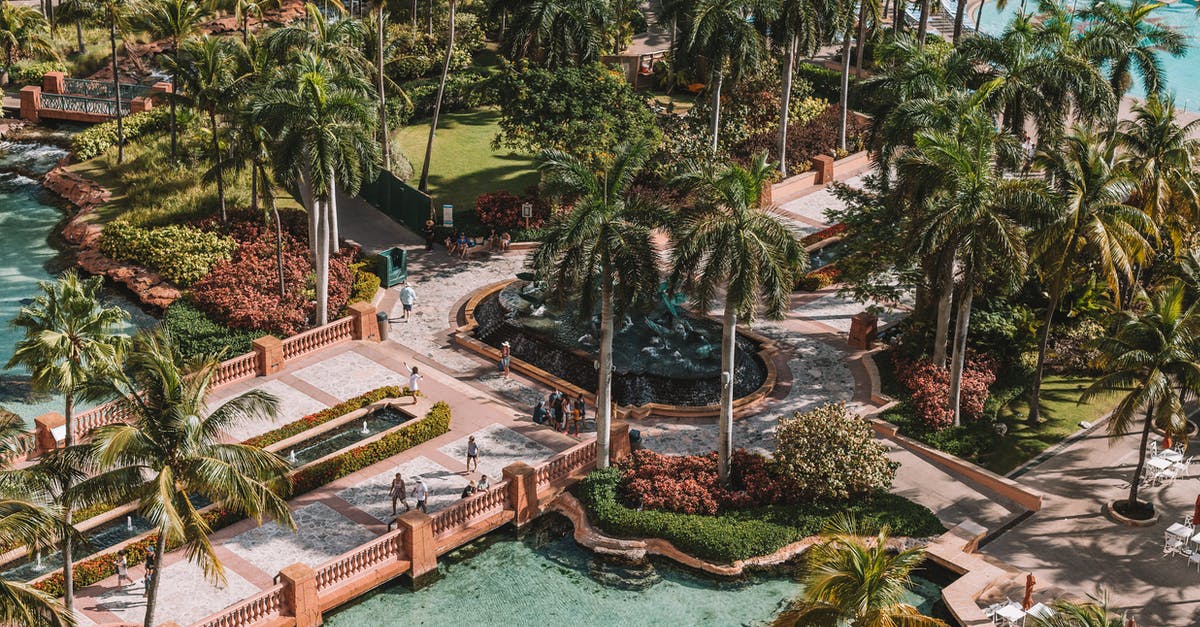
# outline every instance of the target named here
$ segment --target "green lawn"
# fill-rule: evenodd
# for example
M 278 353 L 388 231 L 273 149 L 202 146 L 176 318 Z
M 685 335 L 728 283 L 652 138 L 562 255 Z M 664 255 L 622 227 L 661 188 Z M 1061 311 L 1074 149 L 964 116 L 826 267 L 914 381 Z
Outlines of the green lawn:
M 1120 397 L 1114 394 L 1097 397 L 1082 405 L 1078 402 L 1082 393 L 1094 380 L 1089 377 L 1060 375 L 1049 375 L 1043 381 L 1040 398 L 1040 416 L 1045 422 L 1033 428 L 1026 421 L 1029 409 L 1028 398 L 1023 395 L 1012 401 L 998 413 L 998 418 L 1009 425 L 1009 431 L 988 459 L 987 468 L 1002 474 L 1007 473 L 1046 449 L 1060 442 L 1080 428 L 1079 423 L 1083 421 L 1094 423 L 1104 417 L 1115 407 Z
M 518 194 L 539 181 L 533 157 L 504 149 L 493 149 L 491 143 L 498 132 L 499 111 L 490 108 L 442 115 L 435 139 L 429 179 L 429 190 L 436 208 L 448 203 L 455 206 L 455 225 L 471 229 L 481 228 L 474 214 L 474 201 L 479 195 L 498 190 L 506 190 Z M 420 175 L 429 128 L 427 120 L 401 129 L 395 134 L 400 148 L 414 167 L 414 187 Z

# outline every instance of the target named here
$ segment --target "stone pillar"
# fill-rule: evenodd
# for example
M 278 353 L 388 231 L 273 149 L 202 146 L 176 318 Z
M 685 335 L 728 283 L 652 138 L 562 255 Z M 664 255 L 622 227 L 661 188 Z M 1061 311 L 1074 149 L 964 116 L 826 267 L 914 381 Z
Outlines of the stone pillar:
M 610 431 L 610 464 L 615 465 L 631 454 L 630 427 L 628 423 L 620 422 L 612 425 Z
M 44 74 L 43 79 L 42 91 L 45 93 L 60 94 L 66 93 L 65 82 L 66 76 L 64 72 L 48 72 Z
M 875 339 L 878 319 L 877 316 L 868 312 L 861 312 L 853 317 L 848 339 L 849 345 L 853 348 L 864 350 L 870 349 Z
M 436 547 L 433 536 L 432 519 L 429 515 L 414 509 L 401 514 L 397 519 L 397 527 L 404 530 L 402 545 L 411 563 L 411 576 L 416 588 L 419 578 L 437 571 L 437 558 Z
M 38 123 L 40 119 L 39 112 L 41 105 L 41 88 L 32 85 L 23 87 L 20 91 L 19 95 L 20 103 L 20 114 L 21 118 L 32 123 Z
M 812 158 L 813 167 L 815 172 L 815 178 L 814 183 L 819 185 L 826 184 L 834 180 L 834 157 L 827 155 L 817 155 Z
M 38 455 L 57 449 L 59 440 L 65 440 L 65 429 L 59 429 L 63 437 L 58 437 L 54 432 L 55 428 L 65 427 L 66 421 L 65 416 L 57 412 L 50 412 L 35 418 L 35 429 L 36 451 Z
M 134 97 L 130 102 L 130 114 L 142 113 L 151 110 L 153 107 L 153 103 L 152 99 L 144 96 Z
M 517 462 L 502 468 L 502 478 L 507 481 L 508 499 L 515 513 L 514 525 L 519 527 L 535 519 L 540 510 L 537 492 L 535 469 L 524 462 Z
M 773 203 L 773 184 L 768 180 L 762 182 L 760 192 L 759 207 L 770 207 Z
M 317 589 L 314 569 L 304 563 L 296 563 L 284 568 L 279 573 L 279 581 L 283 586 L 282 594 L 286 606 L 291 615 L 295 620 L 295 627 L 315 627 L 323 624 Z
M 173 87 L 170 82 L 162 81 L 154 83 L 151 87 L 151 91 L 153 95 L 173 93 Z
M 252 343 L 253 351 L 256 356 L 256 364 L 257 376 L 266 376 L 282 370 L 284 366 L 284 359 L 281 339 L 269 335 L 255 339 Z
M 380 342 L 379 324 L 376 318 L 377 309 L 370 302 L 357 302 L 348 306 L 349 314 L 352 318 L 353 339 Z

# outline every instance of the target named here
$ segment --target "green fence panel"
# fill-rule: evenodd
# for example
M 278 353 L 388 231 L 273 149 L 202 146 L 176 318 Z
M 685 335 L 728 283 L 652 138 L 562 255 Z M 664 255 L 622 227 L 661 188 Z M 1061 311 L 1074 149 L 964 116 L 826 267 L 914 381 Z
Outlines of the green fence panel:
M 394 220 L 419 233 L 423 231 L 425 222 L 431 215 L 431 201 L 429 196 L 410 186 L 387 171 L 382 171 L 375 181 L 363 184 L 359 195 L 370 204 Z

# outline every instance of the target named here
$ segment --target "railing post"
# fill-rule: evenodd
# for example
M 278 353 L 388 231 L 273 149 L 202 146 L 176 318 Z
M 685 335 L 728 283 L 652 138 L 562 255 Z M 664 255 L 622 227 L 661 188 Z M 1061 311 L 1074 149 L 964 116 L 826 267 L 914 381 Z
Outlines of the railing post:
M 828 183 L 833 181 L 834 177 L 834 158 L 828 155 L 817 155 L 812 158 L 813 168 L 815 172 L 815 179 L 814 183 L 819 185 Z
M 631 454 L 630 429 L 629 424 L 624 422 L 619 422 L 612 425 L 610 432 L 610 463 L 614 465 L 620 462 Z
M 536 469 L 523 462 L 516 462 L 503 468 L 502 473 L 503 479 L 508 481 L 507 488 L 509 492 L 508 499 L 515 512 L 514 525 L 519 527 L 536 518 L 540 510 L 540 505 L 538 500 L 536 480 Z
M 279 581 L 283 585 L 282 594 L 284 601 L 289 613 L 295 620 L 295 627 L 315 627 L 323 624 L 317 590 L 315 571 L 308 565 L 301 563 L 297 563 L 284 568 L 279 573 Z
M 153 102 L 151 98 L 140 96 L 130 99 L 130 115 L 149 111 L 153 108 Z
M 20 103 L 20 115 L 22 119 L 34 123 L 40 122 L 39 111 L 41 107 L 41 95 L 42 89 L 36 86 L 30 85 L 22 88 L 19 93 Z
M 401 547 L 406 553 L 411 565 L 412 585 L 414 589 L 420 588 L 422 579 L 425 575 L 436 572 L 437 566 L 437 554 L 433 534 L 432 518 L 428 515 L 417 510 L 412 510 L 400 515 L 397 519 L 397 527 L 406 530 L 401 535 Z
M 277 372 L 283 369 L 285 361 L 284 359 L 282 341 L 274 336 L 267 335 L 256 339 L 252 343 L 253 351 L 256 356 L 256 371 L 258 376 L 266 376 Z
M 50 412 L 35 418 L 36 450 L 36 454 L 40 455 L 56 449 L 58 440 L 65 439 L 65 429 L 60 429 L 64 435 L 63 439 L 57 437 L 53 430 L 65 427 L 66 421 L 65 416 L 57 412 Z
M 376 318 L 376 309 L 370 302 L 357 302 L 348 306 L 349 314 L 352 318 L 352 336 L 354 340 L 380 341 L 379 324 Z
M 45 93 L 62 94 L 66 93 L 65 82 L 66 76 L 64 72 L 53 71 L 55 72 L 48 72 L 43 75 L 43 80 L 42 91 Z

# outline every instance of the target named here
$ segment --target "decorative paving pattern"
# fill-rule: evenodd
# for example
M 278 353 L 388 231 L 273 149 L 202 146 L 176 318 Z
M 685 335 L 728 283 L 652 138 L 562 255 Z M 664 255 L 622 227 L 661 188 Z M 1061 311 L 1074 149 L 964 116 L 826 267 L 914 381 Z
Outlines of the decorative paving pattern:
M 391 501 L 389 490 L 394 473 L 400 472 L 406 483 L 406 487 L 410 494 L 415 485 L 415 479 L 419 476 L 425 480 L 429 493 L 426 506 L 430 512 L 446 507 L 461 498 L 461 494 L 468 481 L 462 474 L 452 471 L 426 457 L 422 456 L 400 465 L 395 469 L 380 473 L 352 487 L 339 491 L 336 495 L 384 523 L 391 520 Z M 415 500 L 409 495 L 408 502 L 410 507 L 415 507 Z M 404 513 L 403 504 L 397 503 L 398 513 Z
M 545 400 L 548 394 L 539 389 L 532 388 L 524 384 L 517 377 L 504 378 L 500 373 L 492 372 L 475 378 L 478 382 L 508 402 L 519 411 L 524 410 L 527 416 L 532 416 L 533 409 L 539 400 Z
M 220 587 L 205 580 L 203 572 L 197 564 L 183 560 L 165 566 L 162 572 L 162 581 L 159 588 L 157 619 L 170 620 L 182 624 L 191 624 L 222 608 L 258 593 L 259 588 L 228 568 L 225 569 L 226 582 Z M 135 584 L 122 588 L 116 588 L 104 594 L 93 604 L 90 599 L 82 600 L 82 609 L 93 610 L 105 610 L 118 616 L 125 622 L 141 624 L 145 613 L 146 600 L 142 580 L 137 580 Z
M 531 439 L 503 425 L 493 424 L 473 433 L 479 452 L 479 472 L 488 475 L 493 484 L 501 478 L 503 468 L 513 463 L 520 462 L 535 465 L 545 461 L 554 455 L 554 451 Z M 464 437 L 440 448 L 439 451 L 455 459 L 462 460 L 465 464 L 468 437 Z
M 294 373 L 297 378 L 339 399 L 348 399 L 380 387 L 390 385 L 403 386 L 407 385 L 407 376 L 380 364 L 351 350 L 340 354 L 299 370 Z M 398 370 L 404 367 L 398 363 L 394 366 Z
M 852 317 L 865 310 L 874 303 L 863 303 L 848 297 L 844 297 L 834 293 L 830 293 L 814 301 L 807 303 L 795 312 L 806 319 L 827 325 L 835 329 L 840 333 L 848 334 L 850 329 Z M 901 310 L 883 305 L 885 309 L 879 316 L 879 327 L 881 328 L 907 315 L 907 311 Z M 912 292 L 906 292 L 901 298 L 901 304 L 907 306 L 913 302 Z
M 830 188 L 826 187 L 822 190 L 808 194 L 780 205 L 781 210 L 798 215 L 823 224 L 829 224 L 828 219 L 825 214 L 826 210 L 832 208 L 840 209 L 845 207 L 844 203 L 833 194 Z M 844 183 L 853 188 L 861 188 L 863 184 L 861 175 L 846 180 Z
M 315 567 L 375 537 L 372 533 L 347 518 L 324 503 L 314 503 L 291 511 L 297 526 L 295 534 L 270 521 L 259 528 L 249 530 L 224 542 L 225 546 L 270 575 L 274 575 L 286 566 L 299 562 Z
M 294 421 L 325 408 L 325 404 L 278 380 L 269 380 L 254 388 L 270 393 L 279 399 L 278 417 L 275 421 L 267 420 L 245 421 L 229 427 L 225 432 L 239 441 L 267 432 L 277 427 Z

